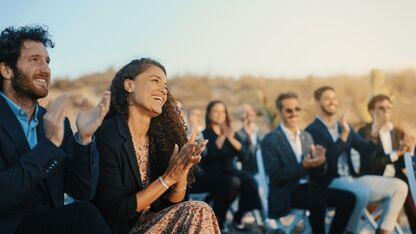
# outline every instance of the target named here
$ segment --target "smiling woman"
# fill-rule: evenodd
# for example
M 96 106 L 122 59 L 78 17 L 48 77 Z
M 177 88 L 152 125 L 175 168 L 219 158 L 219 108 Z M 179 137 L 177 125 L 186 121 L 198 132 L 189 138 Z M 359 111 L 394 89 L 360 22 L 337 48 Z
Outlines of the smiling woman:
M 100 153 L 100 179 L 95 200 L 98 207 L 111 226 L 114 233 L 219 233 L 219 229 L 214 213 L 208 205 L 202 202 L 186 202 L 180 203 L 184 198 L 188 182 L 192 182 L 193 174 L 192 166 L 200 161 L 200 155 L 206 144 L 194 145 L 195 138 L 187 140 L 184 123 L 174 99 L 169 92 L 167 86 L 165 68 L 155 60 L 146 59 L 134 60 L 125 66 L 118 72 L 113 80 L 111 87 L 112 96 L 109 114 L 96 135 L 98 149 Z

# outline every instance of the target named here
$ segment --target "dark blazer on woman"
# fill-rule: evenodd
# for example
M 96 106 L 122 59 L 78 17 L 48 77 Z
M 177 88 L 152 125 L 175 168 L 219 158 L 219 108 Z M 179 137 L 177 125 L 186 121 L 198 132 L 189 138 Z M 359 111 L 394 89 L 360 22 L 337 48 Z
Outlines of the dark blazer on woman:
M 100 177 L 98 187 L 94 201 L 115 234 L 122 233 L 128 233 L 137 221 L 140 213 L 136 211 L 137 204 L 136 201 L 136 193 L 143 189 L 140 178 L 140 174 L 130 132 L 127 123 L 127 118 L 121 115 L 116 115 L 106 119 L 96 133 L 97 147 L 100 154 Z M 151 205 L 150 211 L 159 211 L 167 207 L 172 204 L 167 199 L 167 191 L 162 196 Z
M 266 135 L 261 143 L 262 155 L 264 159 L 265 168 L 269 178 L 269 190 L 268 203 L 269 217 L 276 218 L 287 215 L 292 208 L 290 197 L 293 190 L 299 183 L 300 179 L 306 176 L 312 177 L 320 175 L 325 173 L 325 164 L 316 168 L 308 170 L 304 168 L 301 162 L 299 163 L 291 146 L 282 128 L 280 126 Z M 310 147 L 314 142 L 310 134 L 304 131 L 301 131 L 302 158 L 306 156 L 310 153 Z

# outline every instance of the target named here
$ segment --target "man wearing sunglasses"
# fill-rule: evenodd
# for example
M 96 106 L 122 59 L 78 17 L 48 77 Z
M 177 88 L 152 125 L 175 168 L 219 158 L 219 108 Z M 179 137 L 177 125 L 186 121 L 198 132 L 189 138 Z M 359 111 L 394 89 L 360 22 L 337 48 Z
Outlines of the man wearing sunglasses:
M 369 175 L 361 176 L 354 170 L 351 158 L 351 149 L 353 148 L 359 152 L 361 157 L 371 157 L 381 148 L 375 140 L 379 131 L 378 127 L 372 130 L 371 135 L 371 140 L 367 141 L 354 132 L 347 122 L 344 113 L 338 123 L 337 118 L 337 112 L 338 102 L 334 88 L 328 86 L 324 86 L 317 89 L 314 93 L 314 95 L 318 110 L 318 116 L 306 129 L 312 136 L 316 144 L 322 145 L 327 149 L 326 154 L 328 169 L 325 175 L 313 179 L 323 185 L 327 185 L 331 188 L 335 188 L 349 191 L 355 194 L 357 201 L 352 215 L 348 225 L 347 230 L 353 233 L 358 233 L 359 222 L 364 210 L 367 206 L 369 202 L 384 202 L 384 207 L 380 226 L 376 233 L 390 233 L 393 229 L 398 216 L 407 194 L 408 190 L 407 184 L 396 178 L 389 178 L 373 175 Z
M 355 198 L 352 193 L 341 190 L 325 187 L 312 182 L 314 177 L 324 174 L 326 169 L 325 158 L 325 148 L 319 145 L 314 145 L 314 142 L 310 134 L 301 130 L 299 126 L 301 109 L 297 94 L 290 92 L 279 94 L 276 103 L 276 107 L 283 122 L 276 129 L 266 135 L 261 145 L 266 171 L 269 177 L 269 201 L 268 206 L 270 218 L 278 218 L 287 215 L 292 208 L 296 208 L 309 210 L 310 214 L 309 218 L 313 233 L 325 233 L 325 216 L 327 207 L 334 207 L 336 211 L 329 233 L 344 233 L 347 224 L 355 203 Z
M 372 122 L 367 124 L 358 131 L 359 134 L 366 139 L 370 139 L 371 135 L 372 129 L 379 129 L 379 133 L 375 139 L 382 148 L 372 157 L 361 157 L 360 166 L 361 164 L 360 173 L 363 174 L 369 174 L 380 175 L 390 177 L 395 177 L 399 178 L 405 182 L 408 182 L 407 177 L 402 171 L 405 167 L 403 154 L 410 153 L 414 156 L 415 144 L 415 138 L 406 133 L 401 129 L 393 125 L 391 120 L 392 116 L 392 100 L 386 95 L 381 94 L 373 97 L 368 104 L 368 110 L 372 118 Z M 416 233 L 416 208 L 412 198 L 412 194 L 409 192 L 404 205 L 405 210 L 412 233 Z

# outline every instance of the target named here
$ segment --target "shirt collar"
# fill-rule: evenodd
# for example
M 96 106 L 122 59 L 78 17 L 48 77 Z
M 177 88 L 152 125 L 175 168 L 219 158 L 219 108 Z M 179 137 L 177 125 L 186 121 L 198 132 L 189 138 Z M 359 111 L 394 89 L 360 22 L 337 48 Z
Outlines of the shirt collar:
M 296 137 L 296 138 L 299 137 L 301 133 L 299 129 L 297 127 L 296 132 L 294 135 L 289 129 L 285 127 L 283 123 L 280 124 L 280 125 L 284 133 L 289 136 Z
M 6 102 L 9 106 L 14 114 L 18 117 L 27 117 L 27 113 L 18 105 L 14 102 L 1 91 L 0 90 L 0 95 L 4 98 Z M 32 120 L 33 120 L 36 122 L 38 122 L 38 117 L 39 109 L 38 104 L 36 104 L 35 109 L 34 115 Z
M 332 125 L 330 125 L 326 122 L 318 115 L 315 117 L 322 122 L 328 129 L 338 129 L 338 122 L 334 122 L 336 123 Z
M 387 126 L 382 126 L 384 127 L 380 128 L 380 132 L 389 132 L 393 130 L 394 128 L 394 126 L 392 122 L 389 122 L 385 125 Z

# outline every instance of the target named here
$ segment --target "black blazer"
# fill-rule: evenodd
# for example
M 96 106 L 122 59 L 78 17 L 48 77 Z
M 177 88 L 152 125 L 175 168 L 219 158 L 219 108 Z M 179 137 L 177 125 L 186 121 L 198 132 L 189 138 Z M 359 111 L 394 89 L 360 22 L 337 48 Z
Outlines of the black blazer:
M 315 181 L 323 185 L 327 185 L 331 182 L 333 178 L 339 177 L 338 170 L 338 158 L 345 152 L 347 156 L 348 164 L 352 176 L 359 176 L 355 171 L 351 159 L 351 149 L 353 148 L 366 157 L 372 157 L 370 156 L 379 150 L 379 146 L 371 142 L 364 139 L 355 132 L 351 126 L 351 129 L 346 143 L 339 138 L 334 142 L 330 133 L 324 123 L 317 117 L 305 130 L 311 134 L 315 143 L 321 145 L 326 148 L 326 159 L 328 167 L 327 173 L 323 176 L 315 178 Z M 339 134 L 341 132 L 341 128 L 339 126 L 338 130 Z
M 263 137 L 264 136 L 260 133 L 259 132 L 256 136 L 256 145 L 254 146 L 250 137 L 246 131 L 242 128 L 236 133 L 242 145 L 241 154 L 240 152 L 241 156 L 240 158 L 242 165 L 242 170 L 248 172 L 252 174 L 254 174 L 258 173 L 258 168 L 256 154 L 257 150 L 260 146 L 261 141 Z
M 384 152 L 384 148 L 382 146 L 382 142 L 379 136 L 378 141 L 380 146 L 378 150 L 370 157 L 366 157 L 362 156 L 360 162 L 360 174 L 364 174 L 383 175 L 385 169 L 387 165 L 392 163 L 394 164 L 395 169 L 397 177 L 406 178 L 402 171 L 403 168 L 405 168 L 404 157 L 399 157 L 399 159 L 393 163 L 390 159 L 390 156 Z M 404 137 L 405 133 L 400 129 L 395 127 L 390 132 L 392 142 L 392 146 L 393 150 L 397 150 L 399 148 L 400 142 Z M 370 139 L 371 135 L 371 128 L 372 122 L 359 129 L 358 133 L 365 139 Z
M 274 218 L 278 218 L 287 215 L 292 208 L 291 205 L 291 194 L 294 188 L 298 185 L 301 178 L 307 175 L 310 177 L 318 176 L 325 173 L 326 168 L 325 164 L 316 168 L 308 170 L 303 167 L 302 163 L 298 162 L 294 152 L 285 134 L 280 126 L 266 135 L 261 144 L 262 154 L 264 161 L 266 172 L 269 178 L 269 190 L 268 203 L 269 217 Z M 302 158 L 306 156 L 310 153 L 310 146 L 314 143 L 310 134 L 304 131 L 301 131 Z
M 100 153 L 100 175 L 98 187 L 94 201 L 115 234 L 122 233 L 128 233 L 137 221 L 140 213 L 136 212 L 137 203 L 136 202 L 136 193 L 143 189 L 140 182 L 140 174 L 130 132 L 127 123 L 127 118 L 120 115 L 116 115 L 106 119 L 96 133 L 97 148 Z M 159 211 L 171 205 L 167 198 L 167 191 L 162 196 L 151 205 L 151 211 Z
M 37 134 L 38 145 L 31 149 L 16 117 L 2 96 L 0 99 L 0 233 L 14 233 L 18 226 L 23 216 L 41 208 L 64 206 L 64 192 L 78 200 L 89 200 L 93 198 L 98 180 L 98 153 L 93 142 L 88 146 L 83 146 L 75 142 L 68 119 L 65 119 L 65 133 L 62 145 L 58 148 L 45 137 L 44 129 L 43 116 L 46 112 L 45 108 L 40 107 L 38 119 Z M 43 204 L 30 202 L 32 195 L 31 191 L 36 188 L 47 201 Z

